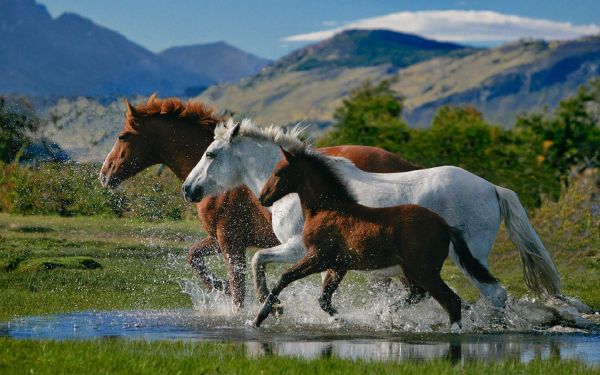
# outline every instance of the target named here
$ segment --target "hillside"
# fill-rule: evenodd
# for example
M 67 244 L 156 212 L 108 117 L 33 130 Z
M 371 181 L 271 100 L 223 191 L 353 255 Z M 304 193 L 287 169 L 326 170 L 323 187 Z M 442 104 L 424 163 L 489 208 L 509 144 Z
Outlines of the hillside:
M 333 111 L 347 94 L 364 80 L 396 79 L 394 88 L 406 98 L 406 118 L 412 126 L 424 126 L 428 124 L 437 107 L 444 104 L 472 104 L 480 108 L 489 119 L 507 126 L 511 126 L 518 111 L 528 111 L 541 109 L 545 106 L 554 106 L 562 98 L 572 93 L 576 87 L 600 73 L 600 37 L 589 37 L 573 41 L 559 42 L 522 41 L 487 50 L 462 50 L 452 49 L 446 53 L 405 67 L 397 67 L 393 59 L 381 60 L 380 65 L 358 66 L 347 62 L 338 64 L 332 62 L 308 69 L 299 69 L 306 64 L 297 61 L 309 61 L 309 52 L 319 50 L 327 42 L 301 50 L 281 59 L 255 77 L 244 80 L 237 84 L 215 86 L 203 93 L 199 98 L 242 115 L 254 116 L 262 123 L 285 123 L 307 120 L 322 124 L 331 123 Z M 299 59 L 291 56 L 304 56 Z M 395 54 L 389 51 L 388 56 Z
M 268 74 L 289 71 L 305 71 L 315 68 L 362 67 L 389 64 L 395 67 L 403 67 L 436 57 L 452 53 L 460 55 L 469 53 L 472 49 L 453 43 L 439 42 L 414 35 L 382 30 L 348 30 L 322 42 L 299 49 L 282 58 L 275 62 Z
M 236 82 L 245 77 L 251 76 L 258 73 L 263 68 L 269 64 L 270 60 L 264 59 L 241 50 L 224 42 L 215 42 L 217 43 L 202 44 L 174 47 L 162 51 L 159 55 L 172 64 L 197 74 L 206 76 L 215 82 L 225 82 L 229 83 Z
M 192 55 L 181 63 L 173 64 L 168 57 L 156 54 L 127 39 L 118 33 L 98 25 L 87 19 L 75 14 L 67 13 L 53 19 L 45 7 L 32 0 L 1 0 L 0 5 L 0 40 L 2 44 L 0 51 L 0 94 L 24 94 L 36 96 L 109 96 L 147 94 L 158 91 L 163 95 L 182 95 L 191 92 L 195 95 L 202 89 L 211 84 L 228 81 L 241 75 L 258 73 L 260 63 L 248 56 L 227 69 L 210 69 L 205 73 L 200 68 L 189 69 L 194 63 Z M 229 49 L 217 44 L 206 47 L 201 60 L 220 67 L 226 66 L 231 58 L 243 56 L 244 52 L 238 50 L 234 53 Z M 202 46 L 195 46 L 199 51 Z
M 69 155 L 73 159 L 79 161 L 102 161 L 114 145 L 118 131 L 123 127 L 125 112 L 125 106 L 119 98 L 109 103 L 104 103 L 92 98 L 79 97 L 71 99 L 64 98 L 47 107 L 38 115 L 47 120 L 44 130 L 44 135 L 59 144 Z M 130 100 L 134 103 L 145 101 L 146 98 L 137 97 Z
M 564 42 L 525 41 L 500 47 L 455 60 L 435 60 L 412 66 L 399 74 L 395 89 L 406 95 L 409 109 L 406 117 L 411 124 L 427 125 L 438 106 L 446 104 L 470 104 L 480 109 L 489 120 L 508 126 L 512 126 L 516 114 L 523 111 L 541 110 L 545 107 L 554 108 L 561 99 L 574 93 L 577 87 L 600 74 L 600 35 Z M 417 77 L 428 77 L 419 88 Z

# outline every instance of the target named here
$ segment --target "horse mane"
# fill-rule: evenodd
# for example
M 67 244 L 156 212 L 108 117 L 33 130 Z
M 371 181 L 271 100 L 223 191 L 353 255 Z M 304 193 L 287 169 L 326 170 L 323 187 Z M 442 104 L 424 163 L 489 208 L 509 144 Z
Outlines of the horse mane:
M 328 156 L 323 154 L 312 148 L 310 143 L 310 139 L 306 134 L 307 127 L 300 123 L 291 127 L 280 127 L 273 125 L 265 127 L 258 127 L 251 119 L 247 118 L 241 121 L 238 135 L 231 140 L 232 143 L 241 136 L 247 137 L 262 141 L 271 142 L 283 148 L 297 156 L 305 158 L 315 165 L 315 169 L 320 171 L 325 174 L 331 176 L 334 182 L 339 188 L 341 197 L 356 203 L 358 201 L 347 185 L 342 168 L 349 166 L 355 167 L 354 163 L 347 158 Z M 230 118 L 227 122 L 219 124 L 214 130 L 215 138 L 225 139 L 226 134 L 236 123 Z
M 305 147 L 311 141 L 306 135 L 306 127 L 300 123 L 291 127 L 281 127 L 273 125 L 262 127 L 257 126 L 251 119 L 246 118 L 241 121 L 238 136 L 234 137 L 232 143 L 241 136 L 255 139 L 260 141 L 264 141 L 274 143 L 288 150 L 294 150 Z M 236 124 L 231 118 L 227 122 L 221 123 L 214 129 L 215 138 L 219 138 L 224 139 L 227 132 L 230 129 Z M 301 138 L 307 138 L 304 140 Z
M 128 110 L 127 115 L 126 125 L 133 128 L 132 123 L 139 118 L 160 117 L 172 119 L 180 119 L 190 123 L 196 124 L 210 128 L 211 132 L 215 128 L 217 124 L 223 120 L 215 111 L 213 107 L 207 105 L 200 101 L 195 101 L 191 100 L 185 103 L 179 99 L 173 97 L 160 99 L 154 94 L 148 98 L 146 103 L 135 105 L 135 114 L 131 114 Z
M 340 157 L 327 156 L 311 148 L 305 147 L 292 152 L 295 158 L 301 159 L 311 163 L 312 170 L 318 173 L 328 176 L 332 179 L 333 183 L 337 189 L 337 195 L 341 200 L 356 203 L 359 201 L 349 187 L 346 178 L 342 169 L 343 167 L 351 166 L 355 167 L 354 163 L 348 159 Z

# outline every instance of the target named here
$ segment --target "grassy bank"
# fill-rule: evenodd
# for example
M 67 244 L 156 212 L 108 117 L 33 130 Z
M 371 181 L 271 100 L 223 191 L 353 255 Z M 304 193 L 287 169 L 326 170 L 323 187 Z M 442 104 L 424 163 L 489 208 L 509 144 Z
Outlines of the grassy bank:
M 510 361 L 487 363 L 476 362 L 454 365 L 446 361 L 410 362 L 370 362 L 343 360 L 335 358 L 326 358 L 315 360 L 307 360 L 285 357 L 265 357 L 253 358 L 246 355 L 243 345 L 181 342 L 154 342 L 111 340 L 76 342 L 57 342 L 17 341 L 0 339 L 0 373 L 15 374 L 81 374 L 85 373 L 138 374 L 265 374 L 269 373 L 288 374 L 311 374 L 315 373 L 334 374 L 482 374 L 556 374 L 597 373 L 597 370 L 587 367 L 575 361 L 535 360 L 527 364 Z
M 188 246 L 202 237 L 197 221 L 172 221 L 148 223 L 126 218 L 63 217 L 53 216 L 20 216 L 0 213 L 0 322 L 19 316 L 85 310 L 138 309 L 191 307 L 190 297 L 181 291 L 180 280 L 195 278 L 185 261 Z M 463 368 L 443 361 L 419 363 L 368 363 L 329 358 L 314 360 L 269 357 L 253 358 L 247 356 L 242 344 L 164 342 L 145 342 L 122 340 L 109 340 L 78 342 L 23 341 L 0 339 L 0 373 L 132 373 L 302 373 L 306 372 L 327 373 L 550 373 L 554 374 L 593 371 L 578 363 L 536 360 L 527 365 L 508 361 L 496 363 L 466 363 Z M 531 214 L 533 222 L 552 255 L 562 278 L 565 293 L 579 298 L 596 309 L 600 309 L 600 295 L 597 290 L 600 280 L 600 198 L 598 187 L 589 180 L 574 182 L 558 203 L 546 202 Z M 502 229 L 490 259 L 491 268 L 511 293 L 519 297 L 526 293 L 519 259 L 514 247 Z M 469 301 L 477 298 L 477 292 L 452 263 L 448 262 L 443 271 L 444 279 Z M 218 257 L 211 257 L 210 266 L 224 276 L 223 261 Z M 362 277 L 352 274 L 344 283 L 364 283 Z M 284 266 L 269 267 L 269 276 L 273 279 Z
M 0 321 L 19 315 L 52 313 L 90 309 L 113 309 L 178 307 L 191 306 L 190 298 L 181 293 L 177 277 L 191 277 L 191 272 L 185 265 L 188 245 L 201 238 L 198 221 L 185 221 L 154 223 L 144 223 L 129 219 L 120 219 L 85 217 L 66 218 L 53 216 L 20 216 L 0 214 L 0 302 Z
M 53 313 L 89 309 L 116 309 L 178 307 L 191 306 L 190 298 L 181 292 L 178 280 L 195 277 L 185 261 L 188 247 L 202 237 L 197 221 L 171 221 L 156 223 L 141 222 L 134 219 L 79 217 L 66 218 L 55 216 L 19 216 L 0 213 L 0 321 L 19 315 Z M 544 202 L 541 208 L 532 212 L 532 221 L 553 257 L 562 278 L 564 293 L 577 297 L 596 309 L 600 309 L 600 295 L 597 291 L 600 279 L 600 198 L 597 187 L 590 180 L 574 183 L 558 202 Z M 511 293 L 519 297 L 527 293 L 519 258 L 513 245 L 502 229 L 490 259 L 491 269 Z M 472 301 L 477 298 L 478 292 L 453 263 L 448 261 L 443 271 L 444 279 L 465 298 Z M 211 267 L 224 277 L 223 263 L 219 256 L 211 257 Z M 269 278 L 274 279 L 285 266 L 269 267 Z M 361 283 L 363 277 L 353 274 L 343 284 Z

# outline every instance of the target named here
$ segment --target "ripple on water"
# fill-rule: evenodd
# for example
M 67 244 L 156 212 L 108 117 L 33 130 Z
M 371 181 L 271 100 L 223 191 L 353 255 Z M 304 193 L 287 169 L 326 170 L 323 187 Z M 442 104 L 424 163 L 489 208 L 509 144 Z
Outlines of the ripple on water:
M 249 355 L 288 355 L 312 358 L 332 355 L 344 358 L 387 360 L 448 358 L 452 361 L 514 359 L 526 362 L 537 357 L 577 358 L 589 364 L 600 364 L 600 332 L 595 325 L 568 305 L 548 307 L 531 300 L 509 298 L 506 309 L 498 310 L 479 302 L 463 309 L 463 331 L 459 334 L 449 332 L 446 314 L 435 300 L 429 299 L 418 304 L 394 310 L 389 308 L 390 298 L 379 295 L 357 301 L 356 298 L 336 298 L 336 305 L 340 313 L 339 319 L 331 319 L 319 309 L 316 299 L 318 288 L 308 283 L 299 283 L 289 288 L 281 299 L 285 307 L 284 315 L 279 318 L 270 317 L 260 330 L 247 325 L 260 306 L 254 303 L 241 310 L 235 309 L 228 298 L 217 292 L 206 292 L 192 284 L 185 285 L 185 291 L 193 297 L 194 310 L 89 311 L 66 314 L 18 318 L 0 326 L 0 335 L 22 339 L 88 339 L 102 337 L 117 337 L 149 339 L 226 341 L 243 342 Z

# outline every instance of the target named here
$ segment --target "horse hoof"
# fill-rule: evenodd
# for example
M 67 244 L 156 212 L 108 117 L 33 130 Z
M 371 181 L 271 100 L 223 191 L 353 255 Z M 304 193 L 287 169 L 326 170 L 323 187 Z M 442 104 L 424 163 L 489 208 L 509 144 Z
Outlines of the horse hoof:
M 458 333 L 462 331 L 462 325 L 460 321 L 452 323 L 450 330 L 453 333 Z
M 283 315 L 284 310 L 283 306 L 279 305 L 275 305 L 277 306 L 273 306 L 273 308 L 271 312 L 275 317 L 279 317 Z

